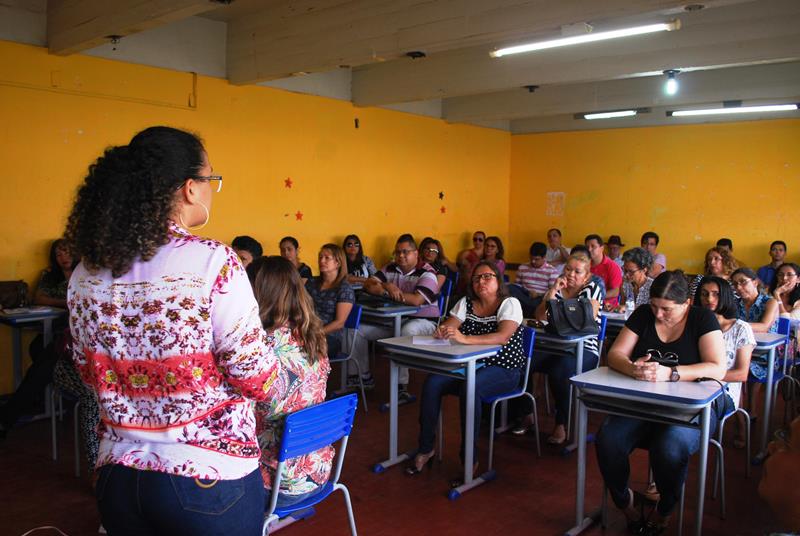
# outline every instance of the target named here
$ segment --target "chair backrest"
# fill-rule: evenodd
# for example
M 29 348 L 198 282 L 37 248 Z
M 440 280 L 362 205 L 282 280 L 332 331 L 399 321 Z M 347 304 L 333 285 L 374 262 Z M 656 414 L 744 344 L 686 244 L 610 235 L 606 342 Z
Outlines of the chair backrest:
M 788 347 L 790 337 L 791 327 L 791 319 L 786 317 L 779 317 L 777 325 L 777 333 L 785 336 L 785 342 Z
M 362 306 L 357 304 L 353 304 L 351 311 L 346 320 L 345 324 L 345 328 L 355 330 L 359 329 L 362 312 Z
M 446 277 L 451 282 L 454 289 L 457 286 L 459 278 L 459 272 L 457 271 L 449 271 Z
M 600 330 L 598 336 L 598 342 L 601 346 L 606 336 L 607 318 L 605 315 L 601 315 Z
M 452 291 L 453 285 L 452 280 L 446 279 L 441 288 L 438 298 L 438 304 L 440 316 L 445 316 L 448 299 Z
M 534 349 L 536 333 L 535 329 L 530 327 L 524 327 L 523 338 L 523 352 L 526 357 L 530 359 L 533 357 L 533 353 Z
M 278 456 L 279 462 L 315 451 L 321 448 L 334 443 L 350 434 L 358 402 L 358 397 L 354 392 L 345 396 L 333 399 L 288 415 L 285 420 L 284 429 Z

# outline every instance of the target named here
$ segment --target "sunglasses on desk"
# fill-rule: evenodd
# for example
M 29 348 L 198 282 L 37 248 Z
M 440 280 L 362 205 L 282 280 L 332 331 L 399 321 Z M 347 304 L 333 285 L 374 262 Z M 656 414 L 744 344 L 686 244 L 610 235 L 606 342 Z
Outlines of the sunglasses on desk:
M 662 354 L 661 350 L 655 349 L 648 349 L 646 352 L 649 357 L 648 362 L 656 362 L 663 366 L 671 367 L 679 365 L 679 356 L 672 352 L 666 352 Z

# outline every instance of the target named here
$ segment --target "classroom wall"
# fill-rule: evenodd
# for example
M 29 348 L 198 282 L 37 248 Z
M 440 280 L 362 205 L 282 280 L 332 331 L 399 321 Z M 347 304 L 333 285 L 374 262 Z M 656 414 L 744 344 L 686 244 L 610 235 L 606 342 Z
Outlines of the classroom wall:
M 627 248 L 638 246 L 642 232 L 653 229 L 661 238 L 660 252 L 666 254 L 669 268 L 680 267 L 693 273 L 702 271 L 705 252 L 722 236 L 733 239 L 735 256 L 753 268 L 769 263 L 768 251 L 771 240 L 782 239 L 790 245 L 788 258 L 800 262 L 800 119 L 716 124 L 522 135 L 511 136 L 511 159 L 509 231 L 511 246 L 510 259 L 525 260 L 532 240 L 545 241 L 547 228 L 560 227 L 567 247 L 582 242 L 586 234 L 597 233 L 606 238 L 611 234 L 620 234 Z
M 3 209 L 0 213 L 0 280 L 23 279 L 34 285 L 45 262 L 50 241 L 61 234 L 75 190 L 90 163 L 109 145 L 127 143 L 133 134 L 149 125 L 162 124 L 193 130 L 203 136 L 215 173 L 224 175 L 223 191 L 214 196 L 211 220 L 202 234 L 228 243 L 236 234 L 249 234 L 261 241 L 267 254 L 278 254 L 277 241 L 284 235 L 294 235 L 301 243 L 301 258 L 315 269 L 318 247 L 328 241 L 340 242 L 346 233 L 359 233 L 367 253 L 379 263 L 387 259 L 399 234 L 409 231 L 420 238 L 430 233 L 442 240 L 451 258 L 468 243 L 473 227 L 504 235 L 508 228 L 510 134 L 382 109 L 358 108 L 347 102 L 253 86 L 237 87 L 219 79 L 83 56 L 55 57 L 43 48 L 0 41 L 0 152 L 3 164 Z M 10 330 L 0 327 L 0 393 L 11 389 Z

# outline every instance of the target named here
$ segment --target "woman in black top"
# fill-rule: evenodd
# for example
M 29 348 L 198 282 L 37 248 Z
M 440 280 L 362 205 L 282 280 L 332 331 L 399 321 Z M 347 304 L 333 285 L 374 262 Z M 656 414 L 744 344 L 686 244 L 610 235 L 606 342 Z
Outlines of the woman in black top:
M 296 238 L 289 236 L 285 236 L 279 243 L 280 255 L 291 262 L 298 271 L 301 278 L 304 282 L 312 277 L 312 271 L 310 267 L 299 260 L 299 243 Z
M 496 344 L 503 345 L 500 351 L 494 356 L 478 361 L 475 381 L 474 442 L 475 447 L 473 460 L 477 460 L 477 442 L 481 420 L 481 399 L 510 390 L 519 385 L 522 371 L 526 361 L 522 346 L 522 310 L 518 300 L 508 295 L 497 266 L 488 261 L 480 261 L 473 271 L 468 295 L 460 300 L 451 311 L 449 317 L 435 332 L 434 337 L 451 340 L 459 344 Z M 434 457 L 434 440 L 443 396 L 451 394 L 460 396 L 462 441 L 460 454 L 463 463 L 466 401 L 465 380 L 431 373 L 426 379 L 423 389 L 420 407 L 420 429 L 418 453 L 406 472 L 411 475 L 417 474 Z
M 688 285 L 682 271 L 667 271 L 659 275 L 651 285 L 649 307 L 640 306 L 628 320 L 608 354 L 609 368 L 642 381 L 692 381 L 702 378 L 722 379 L 726 372 L 725 348 L 719 324 L 712 310 L 690 306 Z M 596 446 L 599 466 L 615 505 L 625 513 L 630 531 L 637 534 L 660 534 L 665 528 L 671 513 L 677 503 L 686 475 L 689 457 L 700 448 L 700 431 L 680 426 L 656 423 L 613 415 L 606 418 L 597 437 Z M 637 447 L 648 448 L 655 482 L 661 498 L 647 523 L 635 506 L 634 495 L 629 488 L 629 454 Z M 648 353 L 652 348 L 664 355 L 672 353 L 677 355 L 678 365 L 667 366 L 649 360 Z M 712 423 L 731 401 L 726 395 L 720 407 L 712 406 Z
M 451 270 L 440 242 L 432 237 L 425 237 L 420 244 L 419 248 L 420 254 L 419 265 L 427 263 L 435 270 L 440 290 Z

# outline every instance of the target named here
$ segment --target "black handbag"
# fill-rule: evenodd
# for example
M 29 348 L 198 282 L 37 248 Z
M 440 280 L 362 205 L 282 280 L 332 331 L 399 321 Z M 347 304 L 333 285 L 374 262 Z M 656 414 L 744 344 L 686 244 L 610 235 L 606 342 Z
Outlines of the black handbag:
M 594 317 L 594 312 L 591 301 L 585 298 L 550 300 L 546 303 L 546 309 L 548 324 L 545 328 L 547 332 L 563 336 L 569 336 L 593 334 L 599 334 L 599 327 Z
M 21 307 L 25 305 L 27 301 L 28 289 L 28 284 L 20 279 L 19 281 L 0 281 L 0 309 Z

